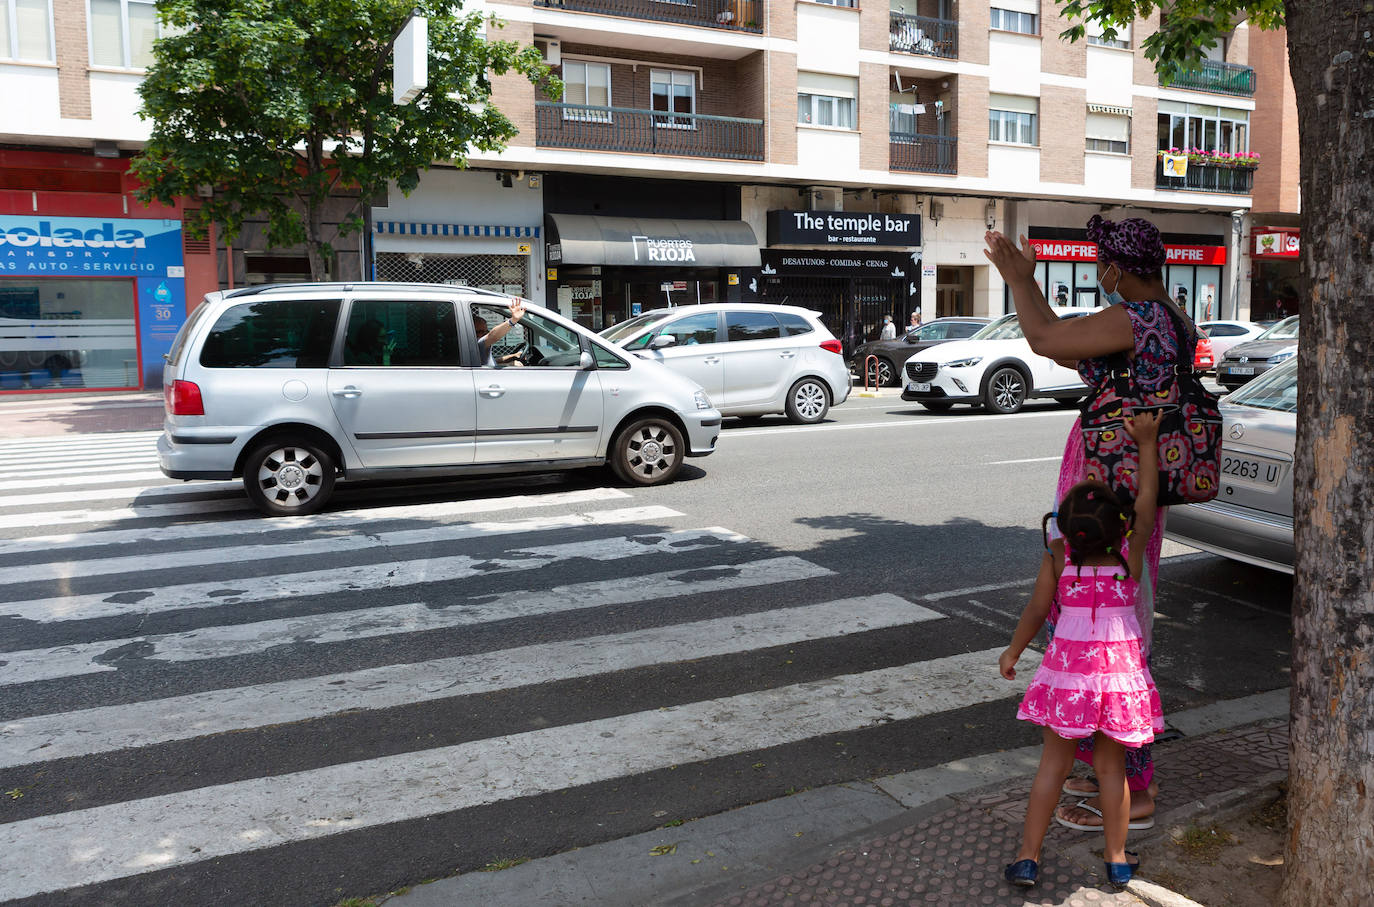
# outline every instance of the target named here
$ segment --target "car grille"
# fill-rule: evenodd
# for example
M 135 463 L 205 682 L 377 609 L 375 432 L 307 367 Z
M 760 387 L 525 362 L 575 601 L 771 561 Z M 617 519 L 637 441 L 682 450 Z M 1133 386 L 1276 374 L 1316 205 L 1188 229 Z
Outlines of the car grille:
M 915 381 L 927 382 L 933 379 L 937 373 L 938 367 L 937 363 L 921 362 L 908 362 L 906 365 L 906 372 L 909 378 Z

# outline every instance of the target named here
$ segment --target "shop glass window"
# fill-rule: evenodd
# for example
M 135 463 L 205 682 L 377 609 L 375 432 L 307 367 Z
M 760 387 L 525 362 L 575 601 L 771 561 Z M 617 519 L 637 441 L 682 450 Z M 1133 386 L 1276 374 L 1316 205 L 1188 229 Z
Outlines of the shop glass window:
M 695 74 L 689 71 L 653 70 L 651 74 L 651 107 L 655 111 L 689 115 L 678 117 L 654 117 L 655 126 L 669 128 L 694 128 L 694 122 L 690 115 L 695 113 Z
M 674 337 L 677 346 L 717 343 L 717 326 L 718 318 L 715 312 L 693 314 L 669 323 L 658 334 Z
M 777 319 L 769 312 L 731 312 L 726 315 L 727 337 L 729 342 L 772 339 L 778 339 L 781 335 Z
M 226 310 L 212 328 L 202 348 L 200 364 L 208 368 L 271 368 L 275 369 L 322 368 L 327 366 L 338 316 L 339 300 L 273 300 L 236 305 Z
M 1004 95 L 989 95 L 989 141 L 1033 146 L 1038 144 L 1038 98 Z
M 0 277 L 0 318 L 6 319 L 0 346 L 0 391 L 40 388 L 135 388 L 139 382 L 139 360 L 135 314 L 135 293 L 133 280 L 18 277 Z
M 1130 118 L 1123 115 L 1109 114 L 1090 111 L 1087 115 L 1085 128 L 1086 150 L 1090 151 L 1123 154 L 1129 154 Z
M 122 68 L 146 68 L 153 63 L 153 44 L 160 34 L 155 4 L 152 0 L 90 0 L 90 42 L 91 60 L 94 65 Z
M 0 0 L 0 58 L 36 62 L 53 62 L 55 58 L 50 0 Z
M 844 97 L 816 94 L 798 93 L 798 122 L 804 124 L 835 127 L 852 130 L 857 128 L 856 106 L 854 97 Z
M 990 11 L 991 13 L 990 28 L 1032 35 L 1038 35 L 1038 17 L 1034 14 L 1002 9 L 993 7 Z
M 562 67 L 562 77 L 564 84 L 564 104 L 606 108 L 611 107 L 611 74 L 609 64 L 570 60 L 564 60 Z M 565 109 L 563 118 L 605 121 L 610 121 L 611 117 L 609 110 Z
M 780 322 L 784 336 L 793 336 L 802 335 L 814 331 L 813 325 L 804 318 L 798 315 L 787 313 L 777 313 L 776 318 Z

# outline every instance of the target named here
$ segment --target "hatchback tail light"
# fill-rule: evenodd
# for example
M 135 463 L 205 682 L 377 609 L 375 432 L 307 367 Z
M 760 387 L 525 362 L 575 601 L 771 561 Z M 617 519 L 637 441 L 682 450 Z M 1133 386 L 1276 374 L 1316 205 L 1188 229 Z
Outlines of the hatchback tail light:
M 828 339 L 820 343 L 820 348 L 833 353 L 842 355 L 843 348 L 840 340 L 836 339 Z
M 164 399 L 166 411 L 171 415 L 200 416 L 205 415 L 201 391 L 197 384 L 182 380 L 175 380 L 164 386 Z

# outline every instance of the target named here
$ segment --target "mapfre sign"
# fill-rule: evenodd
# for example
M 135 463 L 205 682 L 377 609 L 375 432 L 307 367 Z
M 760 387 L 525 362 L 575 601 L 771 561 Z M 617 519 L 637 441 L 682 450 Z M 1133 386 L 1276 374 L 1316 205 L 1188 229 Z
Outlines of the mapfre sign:
M 1035 250 L 1037 260 L 1050 261 L 1092 262 L 1097 260 L 1097 244 L 1085 241 L 1065 241 L 1033 239 L 1029 241 Z M 1226 246 L 1180 245 L 1166 245 L 1166 262 L 1170 265 L 1223 265 L 1226 261 Z

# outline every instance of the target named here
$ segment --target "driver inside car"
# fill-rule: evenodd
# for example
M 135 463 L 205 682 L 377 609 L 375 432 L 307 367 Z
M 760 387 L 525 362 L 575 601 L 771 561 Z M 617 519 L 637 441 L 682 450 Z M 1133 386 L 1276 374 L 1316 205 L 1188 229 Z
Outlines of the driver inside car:
M 515 299 L 512 303 L 509 316 L 493 328 L 488 329 L 488 324 L 483 316 L 474 311 L 473 318 L 475 331 L 479 338 L 479 349 L 484 359 L 483 365 L 489 367 L 497 367 L 505 365 L 524 366 L 520 351 L 509 353 L 498 358 L 493 355 L 492 348 L 498 342 L 523 318 L 525 311 L 522 301 Z

